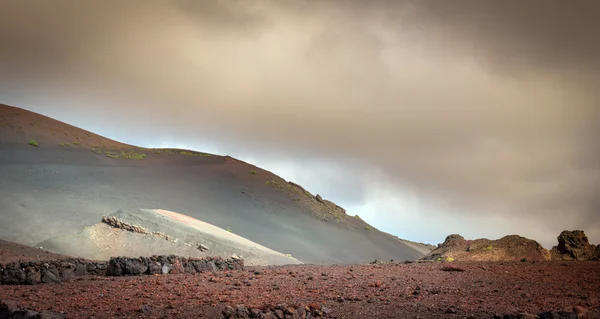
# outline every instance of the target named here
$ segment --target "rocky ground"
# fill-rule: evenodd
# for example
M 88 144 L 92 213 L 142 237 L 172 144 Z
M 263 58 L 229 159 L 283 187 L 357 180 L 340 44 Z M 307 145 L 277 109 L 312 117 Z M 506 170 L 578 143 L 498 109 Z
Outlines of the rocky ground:
M 333 318 L 492 318 L 496 315 L 525 313 L 538 314 L 549 311 L 566 311 L 584 313 L 589 318 L 600 318 L 600 264 L 596 262 L 545 261 L 541 262 L 496 262 L 384 264 L 339 266 L 321 266 L 305 265 L 251 268 L 213 273 L 154 275 L 122 277 L 84 276 L 59 284 L 46 284 L 34 286 L 1 286 L 0 298 L 11 307 L 64 314 L 66 318 L 166 318 L 223 318 L 224 309 L 233 317 L 238 305 L 249 312 L 277 314 L 278 308 L 307 309 L 311 313 Z

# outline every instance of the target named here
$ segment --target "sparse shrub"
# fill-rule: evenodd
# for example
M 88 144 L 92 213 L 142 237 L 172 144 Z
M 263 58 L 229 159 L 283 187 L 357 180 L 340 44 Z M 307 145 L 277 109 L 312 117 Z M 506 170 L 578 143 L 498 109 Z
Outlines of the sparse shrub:
M 270 186 L 271 184 L 271 182 L 270 181 L 266 181 L 265 184 L 265 185 Z
M 253 175 L 257 175 L 257 174 L 256 170 L 251 170 L 250 169 L 249 174 Z
M 232 232 L 232 229 L 228 226 L 225 230 L 229 232 Z
M 75 141 L 71 143 L 74 145 L 78 145 L 81 143 L 79 142 Z
M 488 245 L 488 246 L 483 249 L 487 251 L 492 251 L 493 250 L 493 246 L 492 245 Z
M 71 146 L 67 143 L 63 142 L 64 143 L 60 143 L 59 146 L 65 147 L 69 147 Z
M 287 255 L 286 253 L 286 257 L 291 258 L 292 258 L 292 255 L 288 253 Z
M 310 191 L 309 193 L 307 190 L 304 190 L 304 194 L 309 197 L 311 197 Z
M 118 154 L 111 152 L 106 151 L 105 154 L 107 157 L 111 158 L 116 159 L 120 157 Z
M 527 262 L 527 259 L 525 258 L 521 258 L 520 261 L 523 262 Z
M 371 231 L 373 229 L 369 226 L 365 226 L 365 228 L 367 231 Z
M 107 157 L 115 159 L 121 158 L 126 159 L 139 160 L 143 160 L 146 158 L 146 154 L 142 153 L 137 153 L 132 151 L 126 152 L 121 152 L 119 153 L 106 151 L 105 153 Z
M 120 154 L 122 158 L 129 159 L 139 160 L 143 160 L 146 158 L 146 154 L 142 153 L 130 152 L 126 152 L 128 153 L 122 153 Z
M 181 151 L 179 152 L 181 155 L 190 156 L 201 156 L 207 158 L 212 156 L 211 154 L 203 153 L 188 151 Z M 171 152 L 169 151 L 164 151 L 167 152 Z
M 37 141 L 33 139 L 31 139 L 28 144 L 35 147 L 39 147 L 39 145 Z

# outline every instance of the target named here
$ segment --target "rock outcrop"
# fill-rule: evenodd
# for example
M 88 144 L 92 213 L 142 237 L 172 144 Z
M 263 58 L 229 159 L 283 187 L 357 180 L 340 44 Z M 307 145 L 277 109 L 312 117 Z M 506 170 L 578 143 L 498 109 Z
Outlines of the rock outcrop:
M 244 266 L 244 260 L 240 258 L 233 258 L 224 259 L 219 257 L 185 258 L 172 255 L 168 256 L 157 256 L 133 258 L 125 257 L 112 257 L 109 262 L 90 261 L 82 259 L 73 259 L 45 261 L 12 262 L 5 265 L 0 264 L 0 285 L 34 285 L 44 283 L 60 283 L 71 279 L 77 276 L 123 276 L 140 275 L 171 274 L 213 272 L 228 270 L 242 270 Z
M 209 271 L 214 272 L 225 270 L 242 270 L 244 265 L 243 259 L 237 258 L 231 258 L 225 259 L 218 257 L 192 258 L 185 258 L 172 255 L 170 256 L 159 256 L 132 258 L 128 257 L 119 257 L 111 258 L 108 265 L 107 275 L 112 276 L 135 275 L 175 274 L 188 273 L 195 274 Z
M 600 245 L 598 246 L 590 244 L 588 239 L 583 230 L 579 230 L 567 231 L 565 230 L 557 237 L 558 245 L 553 247 L 550 251 L 553 260 L 576 260 L 580 261 L 585 260 L 598 260 L 600 257 Z
M 102 276 L 106 275 L 107 267 L 107 262 L 98 262 L 81 259 L 67 259 L 65 260 L 37 261 L 15 262 L 11 262 L 4 265 L 0 264 L 0 284 L 5 285 L 34 285 L 42 283 L 60 283 L 68 280 L 75 276 L 93 275 L 98 276 Z
M 535 261 L 550 260 L 550 253 L 538 243 L 536 241 L 516 235 L 509 235 L 496 240 L 483 239 L 467 240 L 463 237 L 457 234 L 453 234 L 448 236 L 443 243 L 426 255 L 422 260 L 445 261 L 517 261 L 522 260 Z

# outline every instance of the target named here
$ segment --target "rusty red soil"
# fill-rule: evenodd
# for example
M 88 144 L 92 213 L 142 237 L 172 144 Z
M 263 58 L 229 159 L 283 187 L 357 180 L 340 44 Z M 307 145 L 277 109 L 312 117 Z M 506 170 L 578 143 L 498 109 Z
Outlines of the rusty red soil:
M 576 306 L 587 309 L 589 318 L 600 318 L 600 262 L 494 262 L 452 263 L 465 271 L 443 271 L 440 263 L 333 266 L 318 266 L 308 265 L 255 268 L 232 272 L 131 277 L 83 277 L 61 284 L 48 284 L 36 286 L 1 286 L 0 299 L 8 299 L 24 308 L 40 311 L 49 310 L 66 314 L 68 318 L 113 318 L 117 317 L 138 318 L 222 318 L 221 311 L 227 305 L 245 304 L 249 308 L 281 303 L 309 305 L 313 303 L 330 308 L 332 317 L 345 318 L 491 318 L 496 314 L 537 313 L 553 310 L 571 310 Z

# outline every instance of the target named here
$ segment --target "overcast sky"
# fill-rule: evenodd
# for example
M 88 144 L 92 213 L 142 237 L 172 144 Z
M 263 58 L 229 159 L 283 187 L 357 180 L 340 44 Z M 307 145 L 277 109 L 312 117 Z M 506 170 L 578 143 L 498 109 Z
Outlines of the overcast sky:
M 124 142 L 153 147 L 182 147 L 230 155 L 256 164 L 333 201 L 382 230 L 412 240 L 437 243 L 453 232 L 471 238 L 518 234 L 538 240 L 547 248 L 555 244 L 557 235 L 564 229 L 584 229 L 593 243 L 600 243 L 600 93 L 600 1 L 477 1 L 352 1 L 191 1 L 20 1 L 0 1 L 0 102 L 23 107 Z

